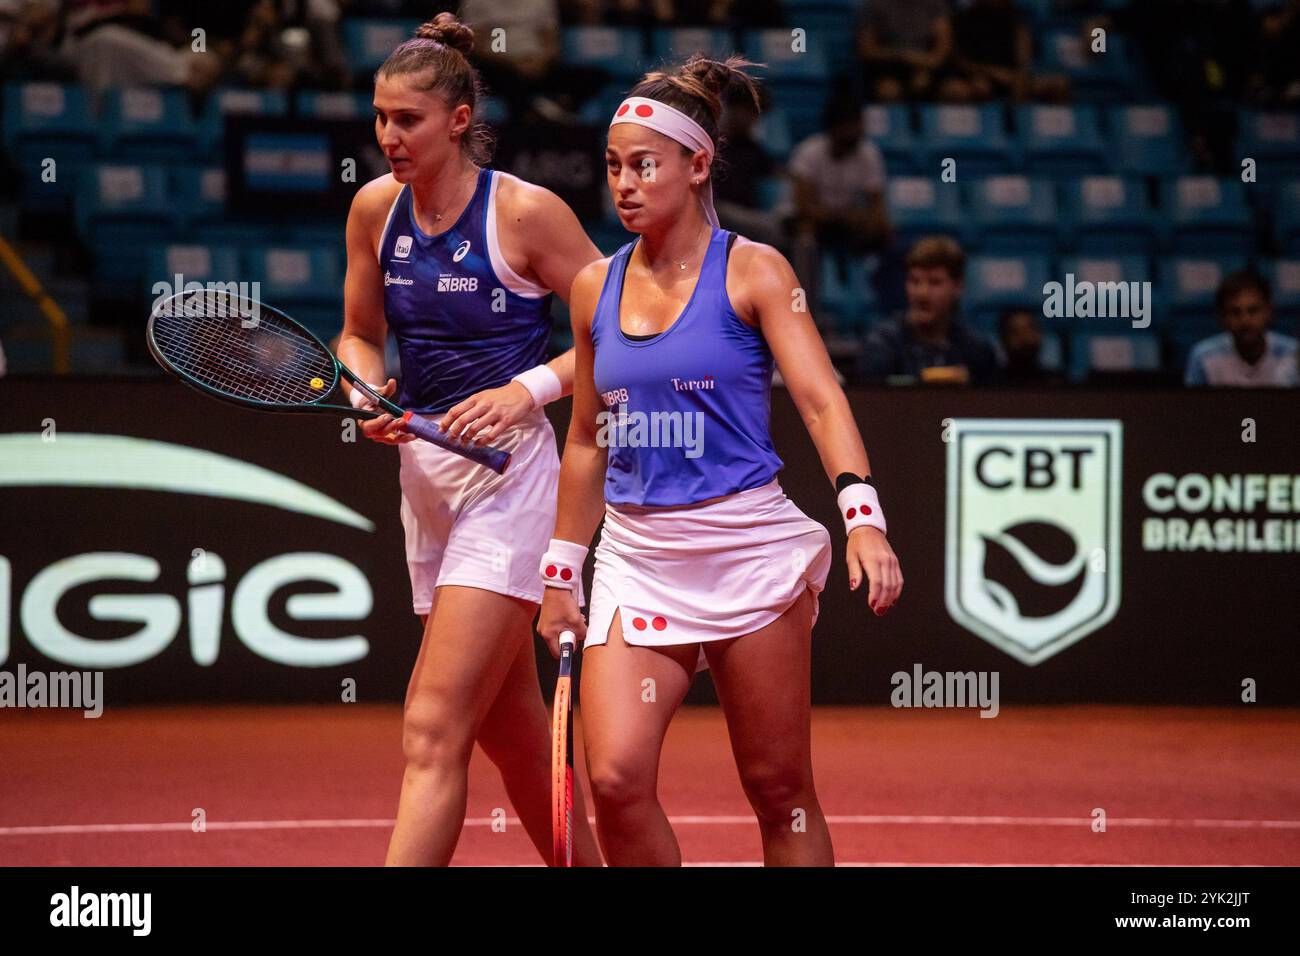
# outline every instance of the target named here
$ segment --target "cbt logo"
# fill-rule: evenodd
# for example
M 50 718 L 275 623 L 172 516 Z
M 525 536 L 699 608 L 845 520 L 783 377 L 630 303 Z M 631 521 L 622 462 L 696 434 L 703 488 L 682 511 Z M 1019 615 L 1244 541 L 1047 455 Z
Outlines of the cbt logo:
M 953 419 L 947 457 L 946 606 L 955 621 L 1028 665 L 1039 663 L 1107 623 L 1117 611 L 1120 598 L 1120 502 L 1122 423 L 1114 420 L 1001 420 Z

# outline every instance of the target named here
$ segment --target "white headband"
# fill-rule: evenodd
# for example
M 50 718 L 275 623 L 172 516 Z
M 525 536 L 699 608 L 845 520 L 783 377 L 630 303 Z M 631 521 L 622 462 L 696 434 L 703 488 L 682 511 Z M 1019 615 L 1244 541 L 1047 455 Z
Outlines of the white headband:
M 661 101 L 636 96 L 625 99 L 616 111 L 609 127 L 622 123 L 631 123 L 649 128 L 666 136 L 693 151 L 704 149 L 710 166 L 714 157 L 715 151 L 713 140 L 699 124 L 685 113 Z M 700 193 L 706 217 L 713 227 L 718 228 L 719 222 L 713 203 L 711 177 L 705 181 Z

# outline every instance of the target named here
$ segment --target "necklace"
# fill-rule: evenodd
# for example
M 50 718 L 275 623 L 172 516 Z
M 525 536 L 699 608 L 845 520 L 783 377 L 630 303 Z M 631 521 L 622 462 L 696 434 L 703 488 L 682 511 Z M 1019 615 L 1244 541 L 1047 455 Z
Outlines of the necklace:
M 446 212 L 451 205 L 455 202 L 463 188 L 454 191 L 451 198 L 442 208 L 442 211 L 435 214 L 434 218 L 435 224 L 442 221 Z M 475 175 L 477 178 L 477 173 Z
M 678 262 L 680 271 L 685 271 L 687 267 L 687 261 L 691 258 L 691 254 L 687 255 L 676 260 Z

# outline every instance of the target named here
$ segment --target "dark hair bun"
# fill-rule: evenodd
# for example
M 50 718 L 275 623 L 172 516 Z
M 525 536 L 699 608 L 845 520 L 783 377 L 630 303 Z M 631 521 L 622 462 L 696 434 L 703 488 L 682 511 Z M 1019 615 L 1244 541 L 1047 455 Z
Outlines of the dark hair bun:
M 434 40 L 458 51 L 467 56 L 474 48 L 474 34 L 471 28 L 458 20 L 455 15 L 447 12 L 438 14 L 432 19 L 420 25 L 415 34 L 417 38 Z

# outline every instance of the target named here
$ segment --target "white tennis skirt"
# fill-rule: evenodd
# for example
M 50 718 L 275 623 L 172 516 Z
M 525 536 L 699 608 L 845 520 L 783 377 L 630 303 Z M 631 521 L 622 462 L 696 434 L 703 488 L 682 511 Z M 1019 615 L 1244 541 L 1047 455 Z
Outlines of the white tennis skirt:
M 780 617 L 807 588 L 813 593 L 813 621 L 818 615 L 818 594 L 824 588 L 831 564 L 831 536 L 824 527 L 806 516 L 784 493 L 776 478 L 767 484 L 728 496 L 718 502 L 677 508 L 646 508 L 606 505 L 605 524 L 597 547 L 585 648 L 605 644 L 616 609 L 620 615 L 625 643 L 658 647 L 737 638 L 756 631 Z M 702 650 L 697 670 L 707 667 Z

